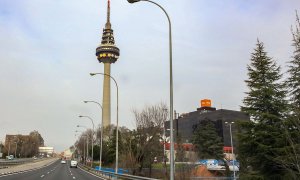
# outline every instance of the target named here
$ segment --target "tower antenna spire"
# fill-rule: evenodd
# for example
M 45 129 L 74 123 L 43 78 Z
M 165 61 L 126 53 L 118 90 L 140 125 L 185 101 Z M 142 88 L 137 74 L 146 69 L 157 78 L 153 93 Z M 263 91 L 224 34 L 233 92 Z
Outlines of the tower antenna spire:
M 107 7 L 107 21 L 105 25 L 106 30 L 107 29 L 111 29 L 110 16 L 110 0 L 108 0 Z

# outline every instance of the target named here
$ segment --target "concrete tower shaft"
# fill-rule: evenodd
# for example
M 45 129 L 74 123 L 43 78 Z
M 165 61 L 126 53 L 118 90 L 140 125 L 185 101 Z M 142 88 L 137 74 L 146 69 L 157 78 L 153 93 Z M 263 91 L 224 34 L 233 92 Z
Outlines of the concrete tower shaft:
M 103 87 L 103 101 L 102 105 L 103 107 L 102 118 L 103 122 L 102 123 L 103 127 L 106 127 L 111 124 L 111 106 L 110 83 L 110 73 L 111 67 L 110 63 L 115 63 L 119 57 L 120 53 L 120 52 L 119 48 L 115 46 L 115 42 L 113 34 L 113 30 L 111 29 L 110 16 L 110 0 L 108 0 L 107 5 L 107 21 L 103 30 L 103 33 L 101 43 L 96 49 L 96 55 L 99 62 L 104 64 L 104 73 L 108 75 L 109 75 L 109 76 L 104 76 Z
M 103 109 L 102 114 L 103 119 L 102 117 L 103 122 L 102 123 L 103 127 L 106 127 L 110 125 L 111 123 L 111 91 L 110 89 L 111 85 L 110 81 L 111 81 L 109 76 L 104 76 L 103 87 L 103 100 L 102 105 Z M 106 74 L 110 75 L 110 70 L 111 66 L 110 63 L 104 63 L 104 74 Z

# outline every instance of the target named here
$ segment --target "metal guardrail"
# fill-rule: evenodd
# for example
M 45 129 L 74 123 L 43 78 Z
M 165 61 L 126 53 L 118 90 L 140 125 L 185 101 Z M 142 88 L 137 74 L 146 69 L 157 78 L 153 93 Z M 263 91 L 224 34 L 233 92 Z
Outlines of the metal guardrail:
M 80 167 L 93 173 L 94 174 L 101 175 L 99 176 L 104 177 L 110 179 L 114 179 L 116 178 L 124 180 L 159 180 L 157 179 L 145 177 L 137 176 L 126 174 L 117 174 L 113 172 L 104 171 L 100 170 L 96 170 L 87 166 L 83 165 L 84 164 L 79 164 L 79 168 Z
M 0 167 L 3 166 L 10 166 L 22 164 L 27 163 L 33 162 L 37 162 L 45 159 L 38 159 L 28 158 L 24 158 L 22 159 L 6 160 L 1 160 L 0 163 Z
M 197 179 L 202 180 L 200 179 L 209 180 L 235 180 L 240 178 L 236 177 L 235 179 L 232 177 L 190 177 L 190 179 Z

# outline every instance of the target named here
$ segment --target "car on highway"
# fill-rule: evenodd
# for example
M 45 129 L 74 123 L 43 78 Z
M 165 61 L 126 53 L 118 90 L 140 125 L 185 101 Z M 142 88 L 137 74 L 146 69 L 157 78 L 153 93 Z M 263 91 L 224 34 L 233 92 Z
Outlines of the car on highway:
M 76 160 L 71 160 L 70 164 L 70 168 L 74 167 L 77 168 L 77 164 L 78 164 Z
M 61 164 L 66 164 L 66 160 L 62 159 L 61 162 Z
M 6 156 L 6 159 L 9 160 L 13 160 L 14 158 L 14 156 L 12 155 Z

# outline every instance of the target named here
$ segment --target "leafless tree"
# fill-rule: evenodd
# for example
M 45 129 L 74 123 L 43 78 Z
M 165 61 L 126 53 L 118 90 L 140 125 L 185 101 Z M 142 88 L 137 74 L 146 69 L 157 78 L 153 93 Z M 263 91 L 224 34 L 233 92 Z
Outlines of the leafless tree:
M 128 168 L 132 168 L 133 174 L 141 174 L 144 167 L 149 167 L 149 175 L 151 178 L 152 165 L 155 158 L 162 160 L 163 154 L 163 145 L 161 140 L 163 131 L 163 126 L 167 116 L 167 110 L 166 112 L 167 106 L 161 102 L 160 104 L 151 106 L 147 106 L 140 110 L 134 109 L 133 112 L 135 119 L 136 129 L 129 133 L 128 137 L 123 137 L 123 139 L 126 139 L 127 145 L 124 146 L 126 153 L 124 153 L 124 158 L 126 158 Z

